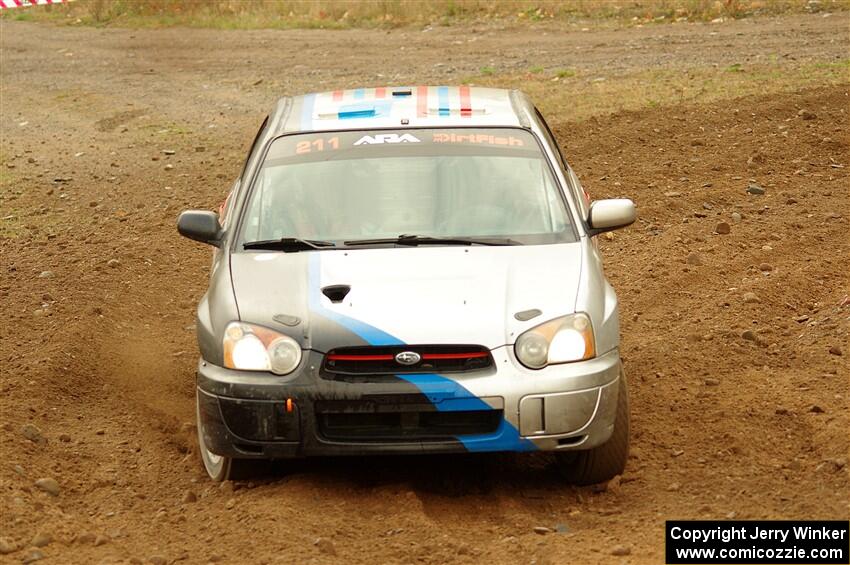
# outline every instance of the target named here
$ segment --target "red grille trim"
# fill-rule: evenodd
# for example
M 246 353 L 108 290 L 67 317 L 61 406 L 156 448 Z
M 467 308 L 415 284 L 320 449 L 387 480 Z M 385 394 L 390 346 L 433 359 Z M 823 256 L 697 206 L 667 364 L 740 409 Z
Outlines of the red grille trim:
M 391 354 L 363 355 L 329 354 L 327 357 L 328 361 L 375 361 L 394 360 L 394 355 Z
M 460 353 L 426 353 L 422 354 L 422 359 L 427 360 L 450 359 L 458 359 L 481 358 L 489 356 L 488 352 L 462 352 Z
M 374 355 L 367 354 L 361 355 L 329 354 L 327 357 L 328 361 L 377 361 L 394 360 L 395 356 L 391 354 L 380 354 Z M 420 356 L 424 360 L 461 359 L 482 358 L 489 356 L 487 352 L 462 352 L 458 353 L 426 353 Z
M 340 348 L 327 352 L 321 368 L 324 375 L 392 375 L 402 373 L 444 372 L 451 373 L 486 370 L 495 366 L 489 349 L 479 345 L 459 344 L 425 344 L 421 345 L 411 344 L 388 346 L 357 346 Z M 396 361 L 396 356 L 403 352 L 417 352 L 421 357 L 419 361 L 411 365 L 405 365 Z

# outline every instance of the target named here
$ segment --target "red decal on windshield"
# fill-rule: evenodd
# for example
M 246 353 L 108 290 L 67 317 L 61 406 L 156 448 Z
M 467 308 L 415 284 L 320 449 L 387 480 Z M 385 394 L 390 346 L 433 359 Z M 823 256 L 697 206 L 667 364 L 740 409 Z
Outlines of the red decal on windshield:
M 417 89 L 417 113 L 418 117 L 427 117 L 427 108 L 428 86 L 419 86 Z
M 296 145 L 295 154 L 298 155 L 314 152 L 339 149 L 339 137 L 335 136 L 326 140 L 322 138 L 298 142 Z
M 459 88 L 460 104 L 460 112 L 462 117 L 471 117 L 472 113 L 470 90 L 470 86 L 462 86 Z
M 445 133 L 433 133 L 433 143 L 443 143 L 480 144 L 504 146 L 514 146 L 521 147 L 525 145 L 524 140 L 511 136 L 497 136 L 486 134 L 467 134 Z

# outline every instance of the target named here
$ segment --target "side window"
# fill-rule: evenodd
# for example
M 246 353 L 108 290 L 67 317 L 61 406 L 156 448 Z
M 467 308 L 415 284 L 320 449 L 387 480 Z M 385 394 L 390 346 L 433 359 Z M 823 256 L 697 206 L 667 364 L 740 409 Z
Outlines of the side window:
M 590 196 L 586 190 L 582 186 L 577 176 L 571 167 L 567 166 L 570 180 L 577 190 L 580 196 L 579 201 L 583 216 L 586 218 L 589 211 L 591 201 Z
M 221 225 L 226 229 L 227 229 L 233 208 L 232 204 L 236 193 L 239 190 L 240 182 L 237 178 L 227 195 L 224 201 L 222 201 L 219 207 L 219 216 Z
M 269 116 L 266 116 L 253 140 L 251 145 L 240 175 L 235 181 L 225 198 L 219 205 L 218 210 L 220 222 L 223 227 L 227 229 L 233 216 L 234 203 L 238 197 L 241 187 L 245 186 L 244 177 L 252 161 L 256 159 L 259 151 L 259 141 L 263 136 L 266 130 L 269 120 Z
M 538 109 L 535 106 L 535 113 L 541 125 L 542 125 L 548 141 L 554 147 L 560 162 L 562 170 L 566 173 L 568 171 L 568 167 L 559 146 L 546 121 Z
M 244 176 L 249 166 L 254 159 L 256 159 L 259 148 L 258 146 L 258 142 L 265 132 L 270 118 L 266 116 L 253 141 L 250 148 L 240 177 L 243 182 L 247 180 Z
M 555 149 L 564 175 L 567 180 L 574 199 L 579 206 L 583 217 L 586 217 L 589 209 L 590 201 L 588 193 L 583 189 L 577 176 L 565 160 L 558 144 L 547 123 L 538 109 L 535 106 L 535 112 L 538 119 L 543 128 L 547 140 Z

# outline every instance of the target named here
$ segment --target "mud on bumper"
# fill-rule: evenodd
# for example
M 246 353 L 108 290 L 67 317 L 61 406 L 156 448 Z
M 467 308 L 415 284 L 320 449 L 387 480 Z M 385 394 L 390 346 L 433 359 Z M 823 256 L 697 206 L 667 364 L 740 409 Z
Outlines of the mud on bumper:
M 616 350 L 591 361 L 551 367 L 533 373 L 519 366 L 507 347 L 493 350 L 497 368 L 474 375 L 407 375 L 348 382 L 324 378 L 320 373 L 321 354 L 310 352 L 292 375 L 281 377 L 227 369 L 199 361 L 197 389 L 200 419 L 206 445 L 213 453 L 240 458 L 285 458 L 318 455 L 355 455 L 387 453 L 440 453 L 482 451 L 525 451 L 586 449 L 606 442 L 613 429 L 621 364 Z

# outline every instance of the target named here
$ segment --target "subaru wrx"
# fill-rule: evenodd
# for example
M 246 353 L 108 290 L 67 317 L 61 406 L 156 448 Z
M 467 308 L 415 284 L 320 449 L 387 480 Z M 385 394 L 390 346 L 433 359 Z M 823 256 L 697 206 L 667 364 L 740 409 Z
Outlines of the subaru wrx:
M 604 275 L 595 235 L 633 223 L 636 209 L 629 199 L 590 201 L 539 111 L 523 92 L 473 87 L 417 86 L 342 90 L 282 98 L 260 127 L 241 172 L 219 213 L 195 210 L 181 213 L 177 227 L 183 236 L 215 246 L 209 285 L 197 308 L 198 365 L 196 395 L 200 455 L 210 478 L 221 481 L 246 475 L 261 461 L 318 455 L 415 454 L 458 452 L 550 452 L 567 479 L 580 485 L 602 481 L 622 472 L 627 459 L 629 438 L 627 387 L 619 352 L 618 298 Z

